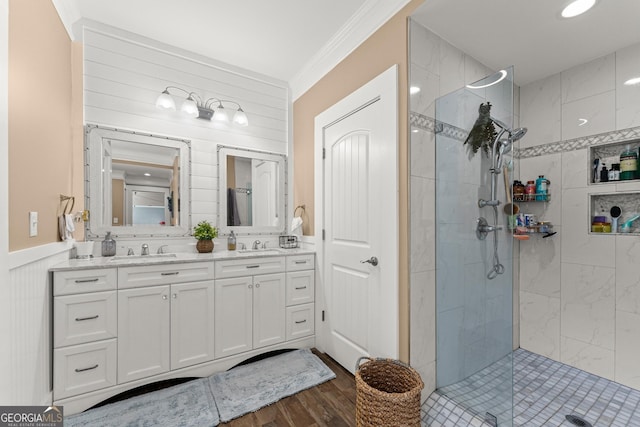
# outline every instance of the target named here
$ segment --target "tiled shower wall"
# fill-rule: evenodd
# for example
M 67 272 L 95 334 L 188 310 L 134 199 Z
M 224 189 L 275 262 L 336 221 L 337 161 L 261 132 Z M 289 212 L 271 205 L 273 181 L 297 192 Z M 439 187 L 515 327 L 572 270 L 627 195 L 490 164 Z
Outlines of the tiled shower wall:
M 589 235 L 589 193 L 616 191 L 613 184 L 602 186 L 589 185 L 588 145 L 610 140 L 640 138 L 640 86 L 626 86 L 622 83 L 640 72 L 640 45 L 636 45 L 521 87 L 521 123 L 530 130 L 522 142 L 521 179 L 533 179 L 542 173 L 551 180 L 552 202 L 524 207 L 555 224 L 557 235 L 546 239 L 532 239 L 520 244 L 520 341 L 523 348 L 640 390 L 640 366 L 637 362 L 640 346 L 640 242 L 639 236 Z M 640 191 L 640 182 L 617 184 L 617 191 Z M 580 127 L 578 119 L 587 119 L 587 123 Z

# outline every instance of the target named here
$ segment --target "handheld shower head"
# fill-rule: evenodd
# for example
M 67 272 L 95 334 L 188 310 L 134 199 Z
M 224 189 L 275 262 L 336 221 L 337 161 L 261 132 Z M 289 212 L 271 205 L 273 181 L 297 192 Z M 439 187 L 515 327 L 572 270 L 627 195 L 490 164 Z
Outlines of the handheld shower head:
M 523 127 L 519 128 L 517 128 L 511 131 L 510 134 L 509 141 L 514 142 L 520 139 L 527 133 L 528 129 Z

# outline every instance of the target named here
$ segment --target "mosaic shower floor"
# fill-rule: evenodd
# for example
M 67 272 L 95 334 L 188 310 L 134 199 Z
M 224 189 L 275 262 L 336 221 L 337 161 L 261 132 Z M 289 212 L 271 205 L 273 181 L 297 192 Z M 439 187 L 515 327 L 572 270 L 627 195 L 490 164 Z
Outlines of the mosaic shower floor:
M 513 352 L 513 427 L 566 427 L 585 426 L 589 424 L 572 423 L 566 420 L 565 415 L 577 415 L 595 427 L 640 427 L 640 391 L 622 385 L 522 349 Z M 422 406 L 422 425 L 432 427 L 483 427 L 491 425 L 483 421 L 484 413 L 480 417 L 465 407 L 487 407 L 500 420 L 510 419 L 511 357 L 506 357 L 462 381 L 432 393 Z M 499 421 L 498 426 L 511 425 L 507 422 Z

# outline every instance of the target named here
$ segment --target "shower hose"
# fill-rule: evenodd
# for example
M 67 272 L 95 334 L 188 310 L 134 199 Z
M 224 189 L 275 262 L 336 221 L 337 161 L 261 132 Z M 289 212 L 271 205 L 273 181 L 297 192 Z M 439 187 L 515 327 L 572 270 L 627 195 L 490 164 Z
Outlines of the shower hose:
M 492 206 L 493 210 L 494 218 L 494 228 L 493 235 L 494 245 L 493 264 L 492 268 L 489 272 L 486 277 L 491 280 L 495 278 L 499 275 L 504 273 L 505 268 L 500 262 L 498 254 L 498 211 L 497 206 Z

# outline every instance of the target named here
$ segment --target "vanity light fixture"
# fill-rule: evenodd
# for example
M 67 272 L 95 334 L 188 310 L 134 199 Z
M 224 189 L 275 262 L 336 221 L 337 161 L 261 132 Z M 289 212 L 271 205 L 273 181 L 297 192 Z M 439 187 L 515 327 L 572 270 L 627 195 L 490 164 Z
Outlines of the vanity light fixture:
M 630 86 L 635 85 L 639 85 L 640 83 L 640 75 L 639 77 L 635 77 L 627 80 L 627 81 L 624 82 L 624 85 Z
M 561 15 L 564 18 L 571 18 L 582 14 L 586 12 L 594 6 L 597 0 L 574 0 L 569 4 L 562 10 Z
M 234 114 L 232 121 L 235 124 L 243 127 L 248 126 L 248 119 L 246 114 L 241 107 L 239 103 L 229 100 L 222 100 L 214 97 L 203 100 L 200 96 L 193 92 L 189 92 L 181 88 L 173 86 L 168 86 L 158 97 L 156 101 L 156 107 L 160 109 L 169 109 L 175 111 L 176 107 L 175 101 L 171 92 L 179 91 L 187 95 L 179 109 L 186 115 L 196 118 L 213 121 L 219 123 L 229 123 L 229 116 L 223 105 L 229 103 L 236 105 L 237 109 Z

